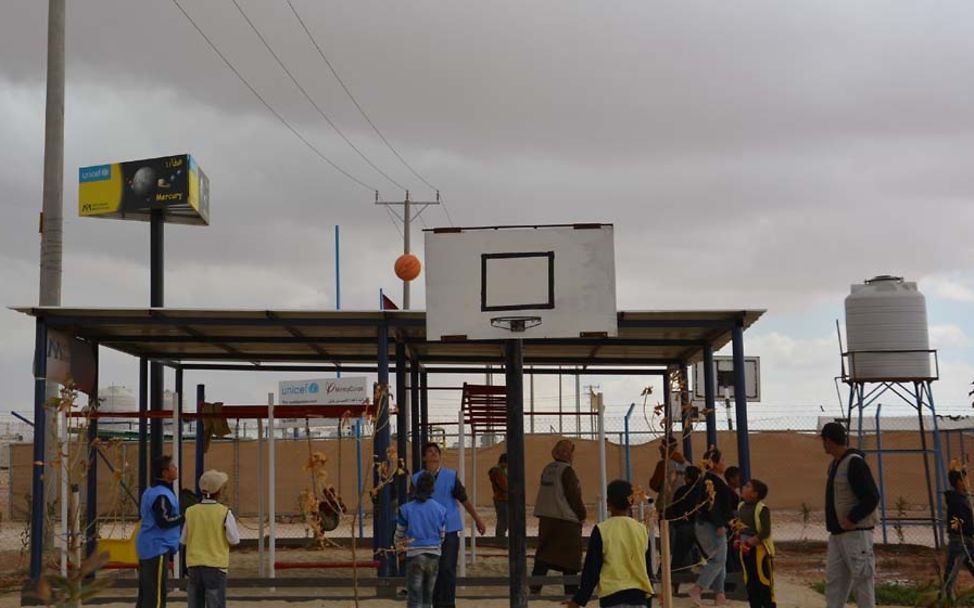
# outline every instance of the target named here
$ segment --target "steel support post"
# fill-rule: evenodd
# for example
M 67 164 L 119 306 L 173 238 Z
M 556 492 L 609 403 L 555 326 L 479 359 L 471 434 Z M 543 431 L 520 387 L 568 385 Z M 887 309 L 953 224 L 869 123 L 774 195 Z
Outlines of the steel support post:
M 508 461 L 509 533 L 509 592 L 511 608 L 526 608 L 528 604 L 527 599 L 527 568 L 525 482 L 524 421 L 523 386 L 523 345 L 521 340 L 509 340 L 506 344 L 506 363 L 505 367 L 507 408 L 506 425 L 506 437 Z
M 688 462 L 692 462 L 693 458 L 692 436 L 692 430 L 693 422 L 691 416 L 689 394 L 687 391 L 688 383 L 687 364 L 681 363 L 679 373 L 681 384 L 681 390 L 678 398 L 680 407 L 681 419 L 681 427 L 683 438 L 683 454 Z
M 734 392 L 737 434 L 738 458 L 742 485 L 751 479 L 751 474 L 747 413 L 747 400 L 745 378 L 744 347 L 743 336 L 743 323 L 739 321 L 733 325 L 732 334 L 732 344 L 735 388 Z
M 98 431 L 98 417 L 91 417 L 88 421 L 87 437 L 88 449 L 88 461 L 86 477 L 86 485 L 85 504 L 86 508 L 85 519 L 85 557 L 91 557 L 95 551 L 98 534 L 97 524 L 98 510 L 98 447 L 97 443 Z M 89 396 L 89 402 L 97 412 L 98 406 L 99 358 L 99 348 L 97 343 L 93 343 L 94 371 L 94 379 L 92 392 Z
M 410 435 L 412 458 L 412 470 L 414 473 L 420 471 L 422 467 L 422 457 L 423 437 L 421 429 L 420 400 L 420 380 L 419 363 L 414 359 L 410 361 L 410 396 L 409 403 L 411 411 L 411 430 Z
M 422 446 L 430 441 L 429 414 L 429 406 L 428 375 L 427 371 L 420 371 L 420 404 L 421 428 Z
M 144 358 L 139 358 L 139 409 L 138 432 L 138 494 L 140 501 L 142 495 L 149 485 L 148 460 L 148 421 L 146 417 L 148 410 L 148 361 Z
M 31 527 L 30 536 L 30 580 L 35 584 L 39 582 L 42 571 L 42 561 L 44 542 L 45 501 L 44 490 L 45 444 L 47 424 L 45 407 L 46 393 L 47 357 L 47 331 L 46 322 L 42 317 L 37 317 L 35 327 L 34 380 L 34 428 L 33 449 Z
M 151 211 L 150 224 L 150 307 L 155 308 L 162 308 L 164 304 L 164 230 L 165 222 L 164 211 L 160 209 Z M 163 399 L 164 391 L 164 369 L 162 363 L 154 361 L 150 363 L 150 410 L 158 412 L 164 409 Z M 153 418 L 150 422 L 150 452 L 152 461 L 163 454 L 163 418 Z
M 406 361 L 405 344 L 398 339 L 395 346 L 396 393 L 395 395 L 397 407 L 397 458 L 406 463 L 408 450 L 407 437 L 410 427 L 409 420 L 409 397 L 406 387 Z M 404 505 L 407 500 L 407 475 L 402 475 L 396 481 L 398 505 Z
M 707 343 L 704 347 L 703 355 L 705 408 L 706 424 L 707 448 L 713 447 L 717 447 L 718 441 L 716 415 L 716 389 L 713 346 Z
M 385 395 L 379 404 L 376 418 L 373 453 L 375 464 L 385 462 L 390 444 L 389 411 L 388 386 L 389 382 L 388 325 L 383 322 L 378 328 L 378 371 L 377 378 L 380 389 L 385 388 Z M 388 555 L 384 550 L 391 546 L 392 536 L 389 525 L 391 518 L 391 494 L 392 488 L 386 484 L 379 492 L 374 508 L 373 523 L 373 547 L 380 563 L 379 570 L 379 577 L 389 577 L 393 575 L 393 563 L 395 558 Z M 373 470 L 373 481 L 375 488 L 380 484 L 379 467 Z
M 204 471 L 205 460 L 204 443 L 205 443 L 204 430 L 205 424 L 203 418 L 198 416 L 196 420 L 195 435 L 195 471 L 193 485 L 197 497 L 201 496 L 201 492 L 199 486 L 199 480 Z M 201 415 L 206 397 L 204 384 L 197 384 L 196 391 L 196 412 Z

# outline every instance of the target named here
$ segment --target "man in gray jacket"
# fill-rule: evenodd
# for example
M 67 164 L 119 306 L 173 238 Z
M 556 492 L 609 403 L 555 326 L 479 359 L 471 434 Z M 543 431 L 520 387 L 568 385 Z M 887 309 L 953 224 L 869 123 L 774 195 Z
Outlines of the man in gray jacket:
M 862 452 L 847 447 L 847 436 L 844 426 L 833 421 L 823 426 L 821 433 L 824 450 L 834 458 L 829 467 L 826 491 L 826 524 L 829 534 L 826 569 L 826 608 L 840 608 L 845 606 L 851 590 L 855 591 L 858 608 L 875 608 L 875 560 L 873 550 L 873 530 L 877 521 L 876 512 L 880 496 L 871 472 Z

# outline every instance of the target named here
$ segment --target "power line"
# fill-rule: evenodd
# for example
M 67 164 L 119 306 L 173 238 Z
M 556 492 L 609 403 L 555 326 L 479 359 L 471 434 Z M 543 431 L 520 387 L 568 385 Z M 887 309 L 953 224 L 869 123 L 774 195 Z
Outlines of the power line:
M 321 108 L 286 66 L 253 22 L 247 15 L 237 0 L 232 0 L 234 5 L 267 50 L 294 84 L 318 113 L 332 128 L 367 164 L 392 184 L 405 191 L 407 188 L 395 180 L 371 161 L 344 133 Z
M 291 1 L 287 0 L 288 5 L 304 31 L 323 61 L 357 109 L 376 134 L 401 163 L 418 179 L 431 189 L 439 193 L 439 190 L 412 167 L 384 135 L 354 96 L 331 63 Z M 444 203 L 442 207 L 451 225 L 453 225 L 453 221 Z
M 377 189 L 356 177 L 338 165 L 324 154 L 308 140 L 277 111 L 260 94 L 243 76 L 217 47 L 181 5 L 177 0 L 171 0 L 217 55 L 234 74 L 253 94 L 264 106 L 271 113 L 296 137 L 315 154 L 334 169 L 357 184 L 373 192 L 378 192 Z

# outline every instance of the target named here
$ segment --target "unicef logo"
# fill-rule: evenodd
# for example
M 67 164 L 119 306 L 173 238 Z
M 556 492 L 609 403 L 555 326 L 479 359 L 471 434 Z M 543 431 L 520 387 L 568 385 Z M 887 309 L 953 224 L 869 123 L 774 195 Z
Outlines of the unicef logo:
M 309 384 L 307 389 L 309 393 L 314 394 L 319 392 L 319 387 L 318 383 L 313 382 Z

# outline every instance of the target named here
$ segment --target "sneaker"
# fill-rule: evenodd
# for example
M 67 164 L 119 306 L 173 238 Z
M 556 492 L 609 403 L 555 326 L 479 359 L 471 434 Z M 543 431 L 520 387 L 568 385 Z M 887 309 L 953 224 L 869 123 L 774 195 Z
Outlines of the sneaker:
M 699 607 L 703 606 L 701 598 L 701 590 L 698 586 L 694 585 L 690 590 L 688 594 L 690 598 L 693 602 L 695 607 Z

